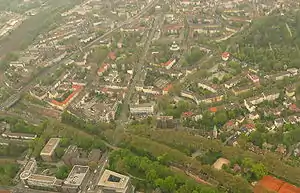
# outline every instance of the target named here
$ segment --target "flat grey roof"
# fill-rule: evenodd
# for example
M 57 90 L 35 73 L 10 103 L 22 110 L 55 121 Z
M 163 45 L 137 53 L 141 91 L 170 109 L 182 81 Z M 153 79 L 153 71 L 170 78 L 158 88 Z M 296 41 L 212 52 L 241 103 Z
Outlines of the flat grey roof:
M 100 179 L 98 183 L 98 186 L 106 187 L 111 188 L 123 189 L 126 188 L 127 185 L 130 178 L 127 176 L 114 172 L 109 170 L 105 170 Z
M 89 168 L 88 166 L 74 165 L 72 169 L 64 183 L 66 185 L 80 186 L 82 183 L 85 177 L 89 170 Z

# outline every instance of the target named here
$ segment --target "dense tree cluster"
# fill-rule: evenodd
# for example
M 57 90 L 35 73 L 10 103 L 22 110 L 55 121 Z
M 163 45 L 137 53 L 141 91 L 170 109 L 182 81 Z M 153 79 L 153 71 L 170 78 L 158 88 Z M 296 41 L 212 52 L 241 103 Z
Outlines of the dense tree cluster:
M 51 137 L 60 137 L 61 139 L 60 146 L 55 153 L 60 158 L 63 154 L 63 149 L 68 147 L 70 144 L 76 145 L 81 148 L 85 150 L 90 150 L 94 148 L 98 148 L 102 150 L 106 150 L 106 146 L 104 142 L 99 138 L 89 134 L 82 132 L 78 129 L 67 126 L 66 125 L 53 122 L 49 122 L 47 121 L 42 124 L 38 126 L 42 127 L 45 132 L 43 132 L 41 136 L 33 141 L 31 142 L 29 147 L 33 150 L 33 156 L 38 158 L 40 153 L 40 152 L 44 146 Z
M 24 153 L 28 147 L 26 146 L 18 145 L 14 143 L 10 143 L 9 145 L 0 146 L 0 156 L 7 157 L 14 157 L 14 158 L 18 157 Z
M 164 193 L 185 193 L 189 192 L 194 193 L 215 193 L 220 192 L 213 188 L 198 184 L 184 176 L 174 172 L 173 171 L 156 160 L 152 160 L 145 156 L 138 156 L 134 154 L 127 150 L 120 150 L 112 153 L 110 157 L 110 168 L 117 171 L 125 174 L 129 173 L 135 177 L 132 179 L 138 179 L 136 183 L 137 187 L 138 188 L 146 190 L 160 189 Z
M 195 47 L 196 48 L 192 48 L 190 54 L 186 55 L 185 58 L 187 64 L 190 65 L 195 65 L 197 61 L 198 62 L 205 54 L 205 52 L 201 51 L 199 48 Z
M 283 16 L 280 15 L 263 18 L 255 21 L 252 27 L 247 31 L 236 39 L 237 44 L 231 48 L 230 52 L 236 57 L 242 61 L 246 61 L 250 64 L 258 64 L 261 69 L 266 72 L 283 70 L 285 66 L 290 67 L 298 67 L 300 61 L 299 58 L 300 54 L 299 50 L 300 42 L 300 35 L 299 31 L 300 27 L 300 11 L 292 12 Z
M 12 132 L 23 133 L 27 133 L 40 135 L 43 131 L 43 128 L 41 127 L 32 125 L 27 123 L 23 120 L 11 117 L 2 117 L 4 118 L 0 118 L 0 121 L 6 121 L 9 125 L 10 123 L 10 131 Z
M 152 132 L 144 133 L 146 137 L 140 137 L 133 135 L 131 135 L 124 139 L 123 142 L 122 147 L 132 149 L 133 146 L 139 151 L 148 152 L 142 155 L 150 155 L 155 157 L 162 164 L 168 166 L 179 165 L 187 170 L 193 171 L 196 175 L 204 172 L 204 173 L 208 175 L 204 178 L 207 180 L 212 180 L 218 187 L 227 189 L 235 193 L 241 193 L 239 192 L 247 193 L 251 193 L 251 188 L 247 181 L 242 178 L 238 176 L 233 175 L 224 171 L 218 171 L 214 169 L 209 165 L 202 164 L 198 161 L 187 155 L 183 152 L 194 152 L 198 150 L 205 153 L 205 151 L 211 150 L 212 152 L 217 151 L 221 151 L 217 149 L 219 144 L 215 141 L 208 140 L 204 138 L 198 139 L 200 144 L 203 139 L 203 145 L 195 146 L 196 141 L 187 139 L 184 143 L 181 139 L 186 137 L 181 131 L 177 136 L 176 133 L 178 132 L 169 131 L 167 136 L 157 130 L 153 132 L 154 135 L 157 131 L 157 135 L 162 135 L 153 137 Z M 225 158 L 227 157 L 227 152 L 222 152 Z
M 143 134 L 146 138 L 143 138 L 144 142 L 141 143 L 142 139 L 137 142 L 137 140 L 133 141 L 133 138 L 131 138 L 132 143 L 137 146 L 146 148 L 151 152 L 155 152 L 150 146 L 148 149 L 149 144 L 144 144 L 146 143 L 145 139 L 153 140 L 154 141 L 166 145 L 175 149 L 180 150 L 180 152 L 190 152 L 201 151 L 205 152 L 209 151 L 216 152 L 221 152 L 223 157 L 232 160 L 242 160 L 245 158 L 250 158 L 256 163 L 261 162 L 266 168 L 269 173 L 276 176 L 286 180 L 294 184 L 300 184 L 300 172 L 299 168 L 290 166 L 286 163 L 280 159 L 280 156 L 270 152 L 263 155 L 259 155 L 245 150 L 240 148 L 225 146 L 221 143 L 219 141 L 206 139 L 200 136 L 194 136 L 184 132 L 176 132 L 164 130 L 160 130 L 150 131 L 149 130 Z M 182 156 L 167 156 L 182 163 L 183 162 Z M 173 153 L 171 150 L 163 150 L 169 154 Z M 154 146 L 155 150 L 159 148 Z M 222 180 L 221 178 L 218 180 Z
M 4 186 L 8 186 L 13 184 L 13 179 L 17 173 L 19 169 L 19 166 L 17 164 L 13 163 L 1 163 L 0 166 L 0 185 Z
M 64 123 L 70 125 L 74 127 L 90 134 L 97 135 L 99 135 L 105 130 L 113 128 L 113 125 L 111 124 L 106 123 L 102 122 L 96 122 L 86 121 L 66 111 L 62 113 L 61 117 L 62 123 Z
M 66 179 L 71 170 L 71 168 L 65 165 L 61 165 L 63 166 L 58 167 L 58 169 L 55 175 L 56 178 L 64 180 L 65 179 Z

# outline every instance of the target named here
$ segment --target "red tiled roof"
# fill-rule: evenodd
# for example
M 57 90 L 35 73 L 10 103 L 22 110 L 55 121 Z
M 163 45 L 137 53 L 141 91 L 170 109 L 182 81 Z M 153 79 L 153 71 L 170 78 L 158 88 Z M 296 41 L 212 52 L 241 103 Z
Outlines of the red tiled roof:
M 229 120 L 226 124 L 226 126 L 230 126 L 229 127 L 234 125 L 234 122 L 231 120 Z
M 290 110 L 295 111 L 299 111 L 300 110 L 297 106 L 296 104 L 291 104 L 289 107 Z
M 163 91 L 168 91 L 174 86 L 172 84 L 168 84 L 167 86 L 163 88 Z
M 116 58 L 116 56 L 114 52 L 109 52 L 108 56 L 111 60 L 115 60 Z
M 60 106 L 62 106 L 66 104 L 73 98 L 75 94 L 77 94 L 82 87 L 81 85 L 72 85 L 72 87 L 74 90 L 65 100 L 61 102 L 54 100 L 50 101 L 54 104 Z
M 217 112 L 218 111 L 217 107 L 212 107 L 208 109 L 210 110 L 208 111 L 213 112 Z
M 162 63 L 163 66 L 168 66 L 176 59 L 172 59 L 168 60 L 166 63 Z
M 165 29 L 168 30 L 178 30 L 184 27 L 182 26 L 184 25 L 176 24 L 172 24 L 174 25 L 169 25 L 165 26 Z
M 224 52 L 223 54 L 222 52 L 222 57 L 228 58 L 230 55 L 230 53 L 228 52 Z
M 265 193 L 266 191 L 278 193 L 300 193 L 300 188 L 299 188 L 281 180 L 271 176 L 265 176 L 264 178 L 259 181 L 257 185 L 255 186 L 254 193 Z
M 99 73 L 104 72 L 109 65 L 110 64 L 105 63 L 104 62 L 98 70 Z
M 187 116 L 188 117 L 193 115 L 193 112 L 189 112 L 191 111 L 187 112 L 183 112 L 182 114 L 183 116 Z

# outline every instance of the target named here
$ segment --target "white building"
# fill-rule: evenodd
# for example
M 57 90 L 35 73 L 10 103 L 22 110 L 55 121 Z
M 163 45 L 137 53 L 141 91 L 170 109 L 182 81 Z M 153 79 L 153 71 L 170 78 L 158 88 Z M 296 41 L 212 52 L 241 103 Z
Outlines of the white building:
M 101 192 L 104 193 L 130 193 L 134 192 L 134 189 L 132 185 L 129 177 L 115 172 L 109 170 L 105 170 L 100 179 L 98 183 L 98 187 L 100 187 Z
M 143 103 L 145 104 L 131 105 L 130 106 L 130 113 L 133 114 L 153 114 L 154 112 L 154 104 L 150 103 Z

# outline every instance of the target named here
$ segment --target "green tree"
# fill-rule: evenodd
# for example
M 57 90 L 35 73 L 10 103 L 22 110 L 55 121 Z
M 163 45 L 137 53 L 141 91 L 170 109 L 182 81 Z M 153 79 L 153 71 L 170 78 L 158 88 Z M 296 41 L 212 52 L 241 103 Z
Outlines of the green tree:
M 252 165 L 251 171 L 253 174 L 255 180 L 258 180 L 262 178 L 262 177 L 267 175 L 268 173 L 266 167 L 261 163 L 256 164 Z
M 57 171 L 55 175 L 57 177 L 55 178 L 61 179 L 62 179 L 62 180 L 67 178 L 68 175 L 71 170 L 68 166 L 64 165 L 62 166 L 60 166 Z

